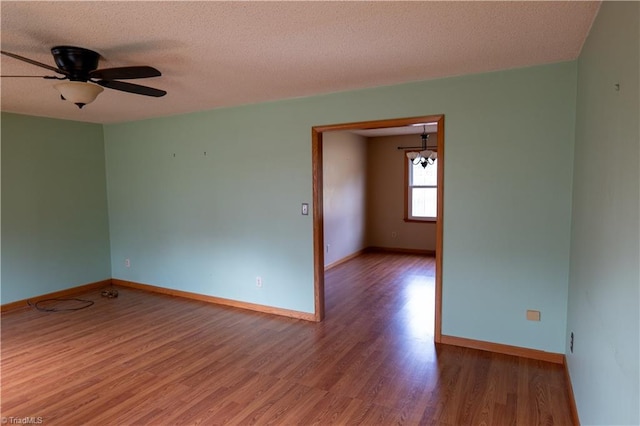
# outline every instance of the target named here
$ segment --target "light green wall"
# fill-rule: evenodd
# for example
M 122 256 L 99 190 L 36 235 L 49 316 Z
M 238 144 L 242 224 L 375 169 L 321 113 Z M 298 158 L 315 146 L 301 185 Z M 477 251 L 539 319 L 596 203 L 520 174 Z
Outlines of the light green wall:
M 2 113 L 1 119 L 2 153 L 2 205 L 1 300 L 3 304 L 76 286 L 110 278 L 109 236 L 107 210 L 103 134 L 101 125 L 32 117 L 14 114 Z
M 576 135 L 568 322 L 567 335 L 573 331 L 575 337 L 573 354 L 566 348 L 568 363 L 581 422 L 586 424 L 640 424 L 640 384 L 639 353 L 640 319 L 639 315 L 640 259 L 640 133 L 639 124 L 640 2 L 604 2 L 579 59 Z M 620 83 L 619 92 L 613 86 Z
M 443 333 L 556 352 L 564 352 L 569 254 L 570 209 L 576 78 L 576 63 L 569 62 L 537 67 L 438 80 L 202 112 L 180 116 L 104 126 L 106 152 L 112 267 L 113 277 L 133 281 L 306 312 L 313 312 L 312 217 L 300 215 L 300 203 L 312 201 L 310 128 L 315 125 L 445 113 L 445 158 Z M 525 309 L 542 310 L 542 322 L 534 323 L 525 321 Z M 254 277 L 263 276 L 264 286 L 257 290 Z M 124 258 L 131 258 L 131 268 L 124 267 Z

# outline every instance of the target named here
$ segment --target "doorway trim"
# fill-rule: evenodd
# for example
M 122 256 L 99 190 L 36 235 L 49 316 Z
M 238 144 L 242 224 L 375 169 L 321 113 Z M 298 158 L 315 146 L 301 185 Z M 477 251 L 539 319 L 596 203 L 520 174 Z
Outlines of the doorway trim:
M 324 273 L 324 229 L 323 206 L 323 133 L 328 131 L 373 129 L 406 126 L 420 123 L 437 122 L 437 140 L 438 164 L 437 176 L 438 182 L 437 193 L 436 247 L 435 260 L 436 264 L 435 277 L 435 300 L 434 341 L 439 344 L 442 339 L 441 319 L 442 315 L 442 277 L 443 219 L 444 177 L 444 114 L 425 116 L 357 122 L 316 126 L 312 126 L 312 177 L 313 191 L 312 195 L 313 217 L 313 251 L 314 273 L 314 319 L 318 322 L 322 321 L 325 316 Z

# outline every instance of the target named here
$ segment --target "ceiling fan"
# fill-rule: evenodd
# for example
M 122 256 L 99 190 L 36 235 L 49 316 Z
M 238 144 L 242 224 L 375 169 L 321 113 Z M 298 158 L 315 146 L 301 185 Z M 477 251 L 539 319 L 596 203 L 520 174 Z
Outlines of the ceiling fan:
M 59 83 L 53 86 L 61 93 L 61 99 L 71 101 L 80 108 L 94 100 L 103 91 L 103 87 L 136 94 L 154 97 L 161 97 L 166 95 L 166 91 L 146 86 L 120 81 L 121 80 L 156 77 L 161 76 L 161 72 L 151 66 L 134 66 L 98 69 L 98 64 L 100 57 L 98 53 L 85 48 L 70 46 L 55 46 L 51 50 L 57 68 L 7 51 L 0 51 L 1 54 L 52 71 L 62 76 L 3 75 L 2 77 L 32 77 L 68 81 Z

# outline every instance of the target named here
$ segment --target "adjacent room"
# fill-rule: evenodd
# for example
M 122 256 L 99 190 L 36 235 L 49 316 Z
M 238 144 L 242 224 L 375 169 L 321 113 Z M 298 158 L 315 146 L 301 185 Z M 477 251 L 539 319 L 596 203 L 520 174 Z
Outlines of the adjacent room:
M 1 414 L 3 422 L 49 424 L 538 424 L 638 425 L 640 416 L 640 2 L 426 2 L 52 2 L 5 1 L 1 9 L 1 354 Z

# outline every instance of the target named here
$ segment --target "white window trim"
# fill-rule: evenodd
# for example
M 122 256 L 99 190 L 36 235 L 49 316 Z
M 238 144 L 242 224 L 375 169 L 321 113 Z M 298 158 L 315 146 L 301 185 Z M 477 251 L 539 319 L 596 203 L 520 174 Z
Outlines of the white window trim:
M 437 220 L 437 216 L 414 216 L 412 213 L 412 208 L 413 188 L 419 189 L 418 188 L 436 189 L 437 192 L 438 185 L 411 185 L 412 179 L 413 168 L 413 164 L 411 160 L 407 159 L 407 188 L 405 188 L 407 196 L 407 204 L 406 209 L 407 213 L 407 217 L 405 220 L 411 221 L 426 222 L 433 222 Z

